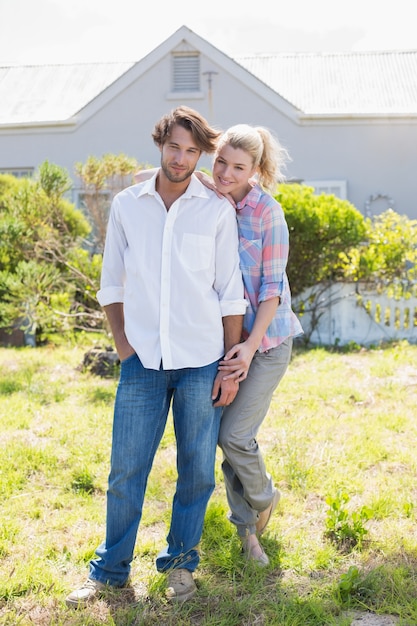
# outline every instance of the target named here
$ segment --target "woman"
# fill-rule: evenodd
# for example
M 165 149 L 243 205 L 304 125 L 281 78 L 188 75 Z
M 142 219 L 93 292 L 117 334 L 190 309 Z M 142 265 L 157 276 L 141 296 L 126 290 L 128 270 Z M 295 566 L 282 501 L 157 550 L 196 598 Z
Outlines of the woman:
M 243 342 L 230 349 L 219 367 L 229 376 L 235 377 L 241 384 L 234 402 L 223 410 L 219 440 L 224 459 L 222 465 L 230 510 L 228 518 L 236 525 L 245 556 L 263 566 L 270 562 L 258 539 L 265 530 L 280 495 L 266 469 L 256 438 L 259 429 L 268 411 L 273 393 L 287 369 L 291 357 L 292 338 L 303 332 L 300 323 L 291 308 L 291 295 L 286 270 L 289 247 L 289 233 L 282 208 L 272 195 L 277 183 L 283 180 L 282 168 L 287 156 L 286 151 L 266 128 L 241 124 L 228 129 L 220 139 L 213 164 L 213 182 L 218 191 L 229 196 L 234 201 L 238 222 L 240 262 L 248 305 L 244 320 Z
M 228 129 L 221 137 L 215 155 L 212 179 L 201 172 L 196 172 L 203 183 L 229 198 L 235 207 L 238 222 L 240 263 L 248 306 L 244 320 L 242 342 L 230 349 L 219 366 L 226 376 L 234 378 L 240 385 L 236 398 L 223 412 L 220 430 L 219 444 L 223 452 L 222 466 L 230 511 L 227 518 L 236 525 L 245 557 L 262 566 L 268 565 L 269 560 L 257 538 L 264 532 L 280 496 L 266 468 L 256 438 L 259 429 L 268 411 L 273 393 L 287 369 L 291 356 L 293 337 L 303 332 L 300 324 L 291 307 L 291 295 L 286 270 L 289 248 L 289 233 L 282 208 L 272 195 L 277 183 L 284 179 L 282 169 L 287 156 L 286 151 L 266 128 L 239 124 Z M 146 177 L 152 172 L 144 171 L 135 176 L 138 181 Z

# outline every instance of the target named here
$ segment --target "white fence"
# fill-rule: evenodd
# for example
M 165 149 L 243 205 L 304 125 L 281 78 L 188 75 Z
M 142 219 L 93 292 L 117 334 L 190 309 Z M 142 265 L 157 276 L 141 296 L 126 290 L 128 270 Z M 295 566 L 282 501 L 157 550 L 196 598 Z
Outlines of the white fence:
M 314 345 L 345 345 L 352 342 L 365 346 L 391 340 L 405 339 L 412 343 L 417 343 L 417 297 L 395 299 L 368 289 L 359 283 L 334 283 L 329 286 L 317 286 L 306 291 L 300 296 L 294 299 L 294 310 L 299 311 L 303 302 L 304 312 L 299 315 L 306 337 Z

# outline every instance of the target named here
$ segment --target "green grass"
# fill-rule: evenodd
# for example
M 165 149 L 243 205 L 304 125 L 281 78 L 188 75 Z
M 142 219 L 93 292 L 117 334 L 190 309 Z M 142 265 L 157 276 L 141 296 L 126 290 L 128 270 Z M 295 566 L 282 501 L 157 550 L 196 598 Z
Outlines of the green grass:
M 417 624 L 417 526 L 416 521 L 417 347 L 402 342 L 372 349 L 341 351 L 295 349 L 291 365 L 276 393 L 259 437 L 268 467 L 283 496 L 262 541 L 272 564 L 263 571 L 242 559 L 234 527 L 226 520 L 227 508 L 218 452 L 216 469 L 217 486 L 208 508 L 201 547 L 202 559 L 196 576 L 199 592 L 196 598 L 181 607 L 170 606 L 164 599 L 164 577 L 155 572 L 154 558 L 165 542 L 175 481 L 175 441 L 170 420 L 151 473 L 132 571 L 131 587 L 110 593 L 83 612 L 65 608 L 65 595 L 86 578 L 89 561 L 105 533 L 105 495 L 109 465 L 113 400 L 118 380 L 97 378 L 79 367 L 91 344 L 71 345 L 63 343 L 32 349 L 0 349 L 0 624 L 11 626 L 128 626 L 167 625 L 246 626 L 317 626 L 350 624 L 349 611 L 358 609 L 395 615 L 403 625 Z

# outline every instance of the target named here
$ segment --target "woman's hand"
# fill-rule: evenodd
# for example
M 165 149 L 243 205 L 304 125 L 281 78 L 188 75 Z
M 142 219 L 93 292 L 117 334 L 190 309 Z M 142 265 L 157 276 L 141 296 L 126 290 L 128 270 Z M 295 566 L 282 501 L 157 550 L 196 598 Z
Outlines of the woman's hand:
M 153 176 L 157 170 L 157 168 L 151 168 L 147 169 L 141 169 L 135 172 L 134 177 L 134 181 L 137 183 L 147 180 Z
M 204 172 L 200 170 L 193 172 L 196 176 L 204 186 L 214 191 L 219 198 L 227 198 L 235 209 L 237 205 L 230 194 L 223 194 L 217 190 L 213 178 Z
M 256 351 L 246 341 L 235 345 L 227 352 L 223 360 L 219 364 L 219 371 L 224 372 L 223 380 L 233 379 L 236 382 L 240 382 L 246 379 L 251 362 Z
M 221 193 L 216 189 L 213 178 L 204 172 L 200 170 L 198 170 L 194 172 L 195 176 L 199 179 L 202 184 L 208 188 L 216 192 L 216 193 L 219 197 L 223 197 Z

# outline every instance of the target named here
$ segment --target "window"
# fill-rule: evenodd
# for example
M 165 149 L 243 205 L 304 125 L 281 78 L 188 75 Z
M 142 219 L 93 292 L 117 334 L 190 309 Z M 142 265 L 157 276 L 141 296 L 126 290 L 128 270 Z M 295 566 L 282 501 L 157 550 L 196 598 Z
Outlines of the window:
M 200 56 L 198 52 L 175 52 L 172 56 L 172 80 L 171 91 L 176 93 L 179 92 L 200 92 Z
M 72 198 L 71 200 L 77 208 L 87 213 L 89 207 L 99 207 L 97 210 L 106 212 L 106 219 L 111 203 L 111 195 L 109 191 L 101 190 L 89 193 L 82 189 L 72 188 L 71 194 Z
M 31 177 L 33 176 L 34 168 L 1 168 L 0 170 L 0 174 L 7 174 L 12 175 L 17 178 Z
M 346 181 L 340 180 L 303 180 L 302 183 L 307 186 L 314 188 L 316 194 L 319 195 L 322 193 L 329 194 L 333 195 L 343 200 L 347 199 L 347 185 Z

